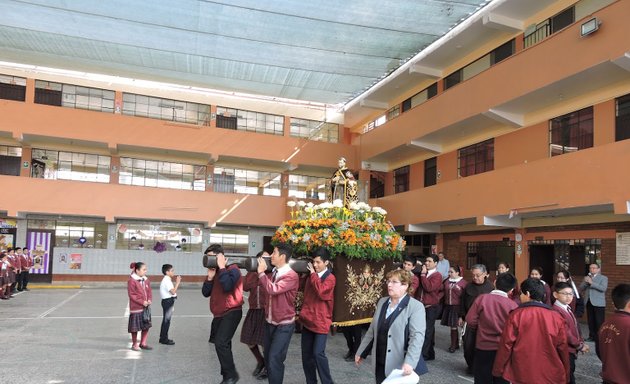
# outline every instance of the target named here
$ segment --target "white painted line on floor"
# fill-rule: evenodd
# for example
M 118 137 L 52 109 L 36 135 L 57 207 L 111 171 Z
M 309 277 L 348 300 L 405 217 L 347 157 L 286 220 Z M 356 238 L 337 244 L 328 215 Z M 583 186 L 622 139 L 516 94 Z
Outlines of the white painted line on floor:
M 80 290 L 68 298 L 57 305 L 51 308 L 38 316 L 38 318 L 43 318 L 50 313 L 54 311 L 62 306 L 66 303 L 73 299 L 75 297 L 82 293 L 82 291 Z
M 128 302 L 124 312 L 123 317 L 128 318 L 130 313 L 130 310 Z
M 458 375 L 458 377 L 467 381 L 470 382 L 474 383 L 474 380 L 464 376 Z

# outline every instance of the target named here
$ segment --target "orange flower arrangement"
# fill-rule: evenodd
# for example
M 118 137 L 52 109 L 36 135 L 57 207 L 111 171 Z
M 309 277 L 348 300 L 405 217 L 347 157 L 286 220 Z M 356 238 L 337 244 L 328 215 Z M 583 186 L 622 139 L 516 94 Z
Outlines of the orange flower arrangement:
M 291 220 L 285 221 L 277 230 L 272 239 L 272 244 L 283 243 L 288 243 L 292 245 L 297 255 L 306 255 L 318 247 L 323 246 L 328 248 L 333 257 L 339 254 L 343 254 L 350 259 L 376 260 L 391 259 L 400 259 L 406 243 L 395 230 L 392 224 L 385 220 L 386 211 L 378 207 L 371 207 L 364 203 L 352 204 L 347 208 L 343 207 L 340 201 L 315 205 L 309 203 L 289 201 L 288 205 L 291 210 Z

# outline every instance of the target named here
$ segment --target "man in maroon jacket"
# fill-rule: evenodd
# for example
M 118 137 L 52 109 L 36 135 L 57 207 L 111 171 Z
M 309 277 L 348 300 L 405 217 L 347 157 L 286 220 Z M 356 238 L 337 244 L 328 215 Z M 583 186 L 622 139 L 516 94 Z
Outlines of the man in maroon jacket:
M 501 377 L 513 383 L 526 384 L 556 384 L 568 382 L 570 366 L 569 361 L 567 339 L 564 319 L 547 305 L 542 303 L 545 293 L 544 285 L 539 279 L 529 278 L 521 283 L 521 305 L 510 313 L 500 340 L 492 372 L 493 376 Z
M 487 294 L 483 294 L 477 297 L 466 315 L 467 326 L 476 331 L 475 356 L 473 364 L 474 381 L 478 384 L 508 384 L 508 382 L 499 377 L 492 377 L 492 369 L 505 323 L 511 311 L 517 308 L 517 304 L 509 297 L 516 284 L 516 278 L 508 273 L 499 274 L 495 283 L 496 289 Z
M 327 337 L 332 320 L 332 316 L 334 300 L 335 277 L 328 269 L 330 254 L 326 248 L 319 248 L 314 253 L 312 263 L 307 264 L 311 275 L 306 280 L 303 303 L 299 318 L 303 326 L 301 336 L 302 364 L 307 384 L 317 384 L 317 371 L 322 384 L 333 384 L 327 357 L 325 352 Z
M 28 255 L 24 253 L 21 247 L 15 248 L 16 256 L 19 258 L 21 266 L 21 271 L 18 277 L 18 281 L 17 290 L 20 291 L 29 290 L 25 287 L 27 287 L 29 279 L 29 271 L 32 266 L 32 260 Z
M 222 384 L 234 384 L 240 379 L 234 363 L 231 341 L 242 318 L 243 292 L 242 276 L 239 267 L 234 264 L 227 267 L 227 261 L 221 244 L 212 244 L 206 250 L 205 255 L 216 256 L 218 269 L 208 268 L 207 280 L 203 282 L 202 293 L 205 297 L 210 297 L 210 310 L 214 316 L 211 327 L 210 342 L 214 343 L 223 378 Z M 219 281 L 215 285 L 215 280 Z
M 431 360 L 435 360 L 435 352 L 434 348 L 435 342 L 435 322 L 441 312 L 441 303 L 443 292 L 442 276 L 437 269 L 436 255 L 432 255 L 427 257 L 422 267 L 420 275 L 420 284 L 415 294 L 415 298 L 422 302 L 425 306 L 426 320 L 426 330 L 424 342 L 422 350 L 422 355 L 425 361 Z
M 294 304 L 299 285 L 299 279 L 297 273 L 291 269 L 289 263 L 292 253 L 292 247 L 288 244 L 277 244 L 271 256 L 271 264 L 275 267 L 270 278 L 265 273 L 267 265 L 263 258 L 258 258 L 258 265 L 259 283 L 265 293 L 267 302 L 265 307 L 266 317 L 264 344 L 264 355 L 269 384 L 282 384 L 284 376 L 284 364 L 291 338 L 295 328 L 295 309 Z
M 607 320 L 602 325 L 599 332 L 599 342 L 602 364 L 602 370 L 601 375 L 605 384 L 617 384 L 628 383 L 630 376 L 630 365 L 628 361 L 630 354 L 630 284 L 619 284 L 613 290 L 611 295 L 613 303 L 616 309 L 615 313 Z
M 564 282 L 555 283 L 553 296 L 555 300 L 551 308 L 561 315 L 565 321 L 566 326 L 570 365 L 570 384 L 575 384 L 575 362 L 577 358 L 577 352 L 585 353 L 589 351 L 589 346 L 585 344 L 576 318 L 571 309 L 570 305 L 573 299 L 574 292 L 571 284 Z

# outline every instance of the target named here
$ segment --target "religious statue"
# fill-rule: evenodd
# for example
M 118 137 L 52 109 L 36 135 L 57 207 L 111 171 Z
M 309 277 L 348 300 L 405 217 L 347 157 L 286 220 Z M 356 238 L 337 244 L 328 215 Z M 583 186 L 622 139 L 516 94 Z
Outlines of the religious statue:
M 329 183 L 328 199 L 329 203 L 335 200 L 342 200 L 344 207 L 348 207 L 353 202 L 358 202 L 358 184 L 353 174 L 346 166 L 346 160 L 344 157 L 340 157 L 338 163 L 339 167 L 333 175 Z

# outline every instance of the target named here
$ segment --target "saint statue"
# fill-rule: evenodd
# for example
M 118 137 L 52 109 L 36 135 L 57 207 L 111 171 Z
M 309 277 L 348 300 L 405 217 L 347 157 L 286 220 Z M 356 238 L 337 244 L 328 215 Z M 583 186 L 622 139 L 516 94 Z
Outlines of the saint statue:
M 348 207 L 351 202 L 358 202 L 358 184 L 353 174 L 346 166 L 346 160 L 344 157 L 340 157 L 338 163 L 339 167 L 333 175 L 329 183 L 328 200 L 330 203 L 338 199 L 342 201 L 344 207 Z

